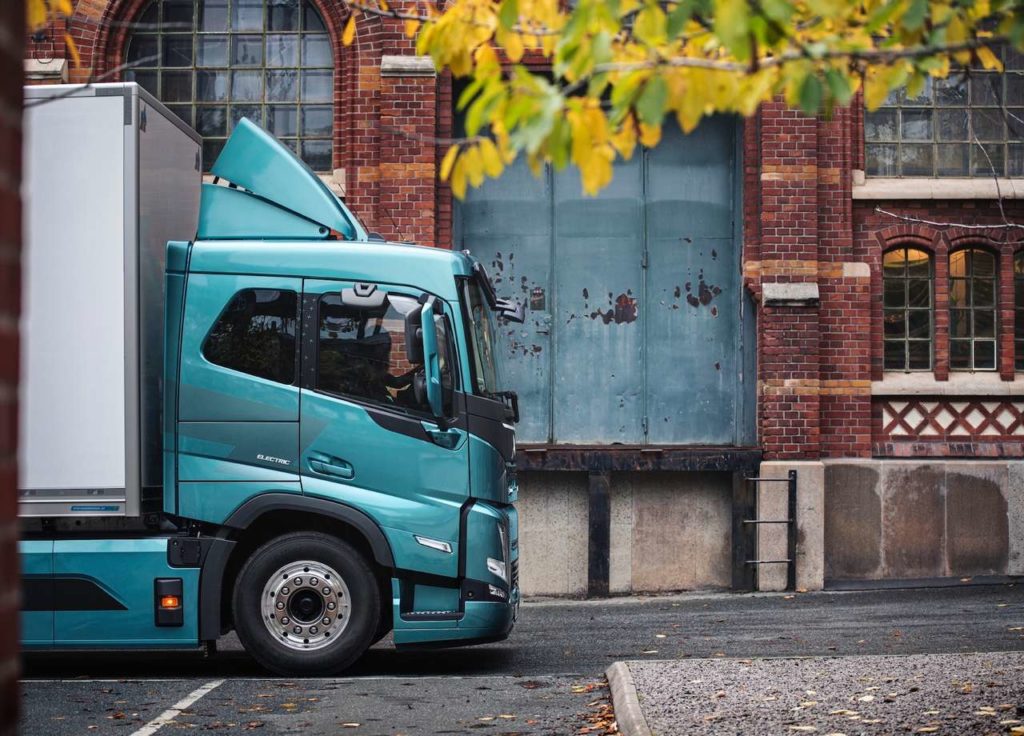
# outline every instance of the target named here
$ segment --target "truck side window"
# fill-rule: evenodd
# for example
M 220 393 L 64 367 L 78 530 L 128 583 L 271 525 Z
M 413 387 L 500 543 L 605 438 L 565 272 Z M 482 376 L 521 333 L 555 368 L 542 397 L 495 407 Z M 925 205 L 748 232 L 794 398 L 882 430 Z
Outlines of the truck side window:
M 416 399 L 413 383 L 416 373 L 422 369 L 422 363 L 410 363 L 405 354 L 405 313 L 421 307 L 414 296 L 392 293 L 380 308 L 365 308 L 343 304 L 339 293 L 321 296 L 318 315 L 319 337 L 317 363 L 316 388 L 330 394 L 349 396 L 357 399 L 423 413 L 429 412 L 429 407 Z M 450 361 L 445 361 L 442 371 L 450 375 Z
M 228 304 L 204 341 L 202 352 L 205 358 L 214 364 L 284 384 L 293 384 L 295 380 L 298 313 L 298 298 L 294 290 L 246 289 L 237 293 Z

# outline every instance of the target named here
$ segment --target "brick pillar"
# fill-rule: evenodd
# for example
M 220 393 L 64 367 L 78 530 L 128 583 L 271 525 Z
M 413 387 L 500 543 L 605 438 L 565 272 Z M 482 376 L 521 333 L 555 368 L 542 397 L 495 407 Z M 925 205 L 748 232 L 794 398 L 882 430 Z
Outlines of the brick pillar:
M 20 307 L 20 278 L 21 208 L 19 191 L 21 179 L 21 119 L 23 66 L 22 41 L 24 32 L 23 1 L 0 2 L 0 33 L 7 39 L 0 46 L 0 734 L 13 734 L 16 729 L 18 698 L 18 599 L 19 567 L 17 555 L 17 453 L 18 314 Z
M 760 285 L 764 305 L 759 316 L 760 437 L 766 460 L 818 459 L 820 450 L 820 323 L 816 297 L 818 274 L 818 121 L 786 108 L 782 102 L 764 104 L 761 114 L 760 167 Z
M 435 245 L 436 149 L 433 141 L 436 131 L 437 80 L 430 57 L 402 56 L 384 56 L 381 63 L 379 168 L 377 214 L 375 219 L 382 232 L 391 238 L 426 245 Z

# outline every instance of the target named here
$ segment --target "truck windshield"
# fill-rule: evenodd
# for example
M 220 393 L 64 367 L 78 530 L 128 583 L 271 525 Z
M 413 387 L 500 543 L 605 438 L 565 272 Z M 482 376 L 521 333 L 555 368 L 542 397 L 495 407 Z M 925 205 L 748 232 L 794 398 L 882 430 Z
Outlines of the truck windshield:
M 466 279 L 464 287 L 466 314 L 469 323 L 467 327 L 472 355 L 472 367 L 474 392 L 479 395 L 490 395 L 499 392 L 494 357 L 494 324 L 492 315 L 479 283 L 474 279 Z

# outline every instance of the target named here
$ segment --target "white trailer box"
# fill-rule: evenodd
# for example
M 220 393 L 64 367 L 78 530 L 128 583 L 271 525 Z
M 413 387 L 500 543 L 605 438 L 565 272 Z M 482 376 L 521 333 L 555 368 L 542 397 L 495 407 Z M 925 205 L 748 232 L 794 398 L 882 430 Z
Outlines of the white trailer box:
M 192 240 L 197 228 L 201 178 L 201 138 L 136 83 L 26 87 L 24 130 L 24 191 L 26 244 L 23 263 L 19 499 L 21 516 L 138 516 L 143 490 L 162 485 L 161 444 L 165 247 L 168 240 Z

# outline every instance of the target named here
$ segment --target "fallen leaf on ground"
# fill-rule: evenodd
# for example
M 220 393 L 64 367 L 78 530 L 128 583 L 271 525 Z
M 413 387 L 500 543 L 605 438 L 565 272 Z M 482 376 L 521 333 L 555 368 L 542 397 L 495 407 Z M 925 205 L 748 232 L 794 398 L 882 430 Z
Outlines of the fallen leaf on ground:
M 873 695 L 866 695 L 856 699 L 860 702 L 871 702 L 875 699 Z
M 801 732 L 813 732 L 817 731 L 816 726 L 810 725 L 789 725 L 789 730 Z
M 360 723 L 354 722 L 347 722 L 341 724 L 342 729 L 343 728 L 356 728 L 360 726 Z

